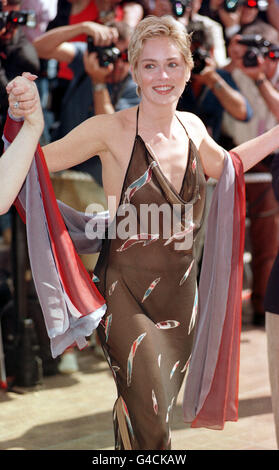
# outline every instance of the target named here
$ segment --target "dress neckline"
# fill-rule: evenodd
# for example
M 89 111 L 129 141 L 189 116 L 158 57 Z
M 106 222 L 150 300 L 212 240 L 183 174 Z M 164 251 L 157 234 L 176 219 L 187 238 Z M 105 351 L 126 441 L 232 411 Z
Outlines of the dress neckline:
M 182 194 L 187 173 L 188 173 L 189 163 L 191 157 L 192 151 L 192 147 L 193 143 L 184 125 L 179 117 L 175 113 L 175 116 L 178 120 L 182 126 L 185 131 L 186 135 L 188 139 L 188 148 L 187 161 L 184 172 L 181 185 L 179 192 L 170 180 L 165 174 L 161 166 L 158 158 L 156 154 L 150 145 L 146 143 L 138 132 L 138 125 L 139 109 L 139 105 L 137 109 L 136 120 L 136 138 L 139 138 L 144 146 L 146 151 L 153 161 L 157 163 L 157 167 L 160 173 L 164 180 L 176 196 L 180 201 L 185 203 L 182 197 Z

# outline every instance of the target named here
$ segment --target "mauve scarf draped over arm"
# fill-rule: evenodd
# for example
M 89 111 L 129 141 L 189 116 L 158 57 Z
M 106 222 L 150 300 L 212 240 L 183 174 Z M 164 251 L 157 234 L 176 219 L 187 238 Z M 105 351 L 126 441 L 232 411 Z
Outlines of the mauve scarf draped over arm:
M 89 252 L 89 246 L 94 253 L 99 250 L 101 240 L 97 238 L 93 241 L 86 238 L 84 229 L 89 217 L 74 210 L 64 204 L 57 202 L 40 145 L 39 144 L 25 182 L 15 202 L 16 207 L 21 217 L 26 223 L 28 250 L 34 282 L 44 317 L 53 357 L 60 355 L 68 347 L 76 343 L 80 350 L 87 345 L 86 339 L 98 325 L 106 310 L 105 301 L 97 289 L 86 270 L 77 253 L 78 248 L 82 253 Z M 22 122 L 8 116 L 4 131 L 4 142 L 6 147 L 15 137 L 21 128 Z M 98 227 L 104 230 L 108 220 L 108 213 L 103 213 L 98 216 Z M 66 223 L 70 224 L 70 233 L 66 227 Z M 73 243 L 77 242 L 77 249 Z
M 199 318 L 185 387 L 183 404 L 184 420 L 190 423 L 192 427 L 207 427 L 217 429 L 223 429 L 225 421 L 236 421 L 238 417 L 238 387 L 240 344 L 242 296 L 243 260 L 245 229 L 245 187 L 242 162 L 236 154 L 232 152 L 227 154 L 222 175 L 214 191 L 210 209 L 199 286 Z

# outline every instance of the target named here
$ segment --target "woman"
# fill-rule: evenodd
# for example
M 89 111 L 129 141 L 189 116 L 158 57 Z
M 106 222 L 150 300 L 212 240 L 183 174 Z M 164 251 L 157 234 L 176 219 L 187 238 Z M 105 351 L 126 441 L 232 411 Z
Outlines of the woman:
M 106 300 L 107 310 L 97 329 L 116 381 L 118 396 L 115 408 L 115 427 L 116 447 L 128 449 L 169 449 L 171 412 L 188 365 L 191 352 L 197 308 L 195 249 L 198 233 L 203 221 L 205 198 L 205 175 L 218 179 L 222 173 L 226 156 L 223 150 L 210 137 L 201 121 L 190 113 L 176 112 L 177 102 L 189 78 L 193 64 L 190 52 L 190 40 L 184 28 L 170 16 L 160 18 L 148 17 L 139 23 L 129 45 L 129 57 L 133 75 L 141 97 L 140 108 L 132 108 L 110 115 L 100 115 L 86 121 L 61 140 L 47 145 L 44 149 L 48 169 L 52 172 L 71 167 L 98 153 L 102 161 L 104 190 L 107 196 L 113 196 L 119 209 L 115 215 L 116 237 L 105 238 L 95 273 L 99 279 L 98 288 Z M 30 76 L 17 77 L 8 87 L 10 108 L 15 117 L 25 117 L 22 129 L 0 162 L 0 172 L 5 175 L 5 182 L 0 189 L 1 213 L 9 208 L 18 192 L 31 163 L 33 153 L 43 128 L 43 123 L 36 90 Z M 246 170 L 279 145 L 279 126 L 267 134 L 236 148 Z M 151 203 L 158 207 L 172 207 L 180 214 L 167 236 L 163 229 L 171 227 L 172 213 L 161 220 L 152 232 L 139 215 L 143 206 Z M 122 236 L 127 228 L 122 211 L 131 206 L 136 212 L 133 230 L 129 227 L 127 240 Z

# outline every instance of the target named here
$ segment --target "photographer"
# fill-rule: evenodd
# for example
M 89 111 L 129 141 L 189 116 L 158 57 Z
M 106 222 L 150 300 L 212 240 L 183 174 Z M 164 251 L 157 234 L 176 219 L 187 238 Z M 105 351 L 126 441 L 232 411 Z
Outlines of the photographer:
M 2 26 L 0 33 L 0 118 L 1 134 L 2 136 L 4 123 L 8 107 L 8 102 L 6 90 L 6 86 L 11 79 L 25 71 L 35 74 L 38 74 L 40 69 L 40 63 L 36 51 L 32 45 L 27 39 L 18 23 L 11 20 L 9 16 L 7 18 L 6 13 L 16 12 L 20 12 L 21 4 L 20 0 L 8 0 L 0 2 Z M 3 145 L 1 140 L 1 154 L 3 150 Z
M 100 21 L 104 24 L 108 22 L 115 21 L 122 21 L 126 23 L 131 27 L 135 27 L 142 18 L 144 17 L 145 13 L 144 4 L 143 6 L 144 1 L 124 0 L 95 0 L 95 3 L 98 9 Z
M 276 2 L 276 0 L 210 0 L 210 16 L 220 22 L 223 26 L 226 39 L 228 40 L 233 37 L 236 33 L 240 33 L 242 29 L 250 24 L 253 24 L 259 20 L 263 20 L 272 25 L 274 28 L 279 29 L 279 6 Z
M 20 12 L 21 3 L 20 0 L 6 0 L 0 3 L 0 19 L 1 23 L 0 38 L 0 131 L 2 136 L 8 108 L 8 100 L 6 90 L 7 83 L 16 76 L 26 71 L 36 74 L 38 74 L 40 69 L 40 64 L 35 49 L 27 39 L 18 23 L 13 22 L 8 14 L 12 12 Z M 10 213 L 0 218 L 0 232 L 2 235 L 5 243 L 9 245 L 11 241 Z M 3 142 L 0 138 L 0 152 L 3 153 Z
M 248 138 L 252 138 L 258 136 L 278 123 L 279 119 L 278 107 L 279 103 L 279 62 L 276 56 L 278 54 L 279 34 L 271 25 L 263 22 L 245 28 L 242 35 L 237 35 L 231 40 L 228 51 L 232 61 L 227 67 L 242 92 L 249 100 L 253 108 L 253 117 L 248 123 L 242 123 L 233 119 L 226 112 L 224 118 L 224 127 L 235 144 L 243 142 Z M 258 182 L 246 184 L 246 193 L 248 205 L 248 216 L 250 220 L 250 226 L 249 230 L 251 245 L 253 278 L 252 291 L 253 323 L 263 327 L 265 320 L 264 297 L 268 278 L 278 250 L 279 224 L 278 204 L 274 196 L 271 183 Z M 269 172 L 274 155 L 270 156 L 254 168 L 252 172 Z M 270 48 L 262 48 L 261 43 L 255 40 L 262 36 L 262 44 L 271 44 Z M 251 38 L 255 36 L 254 47 L 251 47 Z M 264 53 L 266 49 L 272 51 L 272 55 Z
M 212 36 L 213 40 L 213 52 L 214 58 L 219 67 L 223 67 L 227 62 L 226 50 L 222 27 L 219 23 L 204 15 L 200 15 L 199 12 L 203 0 L 184 0 L 180 1 L 172 0 L 155 0 L 147 2 L 147 13 L 155 16 L 172 15 L 188 29 L 189 22 L 193 23 L 196 22 L 202 23 Z
M 92 88 L 95 114 L 111 114 L 116 111 L 136 105 L 139 101 L 136 91 L 136 86 L 132 79 L 130 72 L 130 68 L 127 59 L 127 50 L 131 29 L 123 23 L 118 23 L 119 37 L 114 54 L 108 62 L 104 64 L 104 57 L 106 61 L 106 49 L 100 49 L 95 52 L 86 51 L 84 55 L 84 63 L 85 69 L 92 82 Z
M 223 69 L 217 68 L 212 54 L 213 44 L 213 40 L 209 31 L 202 24 L 192 23 L 187 26 L 192 33 L 192 49 L 195 66 L 192 72 L 191 80 L 184 92 L 179 103 L 179 109 L 194 112 L 202 119 L 206 126 L 208 131 L 216 141 L 220 142 L 221 133 L 222 119 L 224 111 L 230 114 L 234 119 L 242 121 L 249 121 L 252 115 L 252 110 L 248 101 L 239 90 L 229 72 Z

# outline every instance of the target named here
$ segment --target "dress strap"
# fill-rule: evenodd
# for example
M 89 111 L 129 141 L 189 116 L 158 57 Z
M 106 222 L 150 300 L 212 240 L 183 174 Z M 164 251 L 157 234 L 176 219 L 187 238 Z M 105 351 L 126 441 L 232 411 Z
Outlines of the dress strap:
M 185 126 L 181 120 L 178 116 L 179 115 L 175 114 L 176 117 L 184 129 L 187 136 L 190 141 L 190 137 L 187 130 Z
M 139 106 L 137 107 L 136 120 L 136 137 L 138 134 L 138 126 L 139 112 Z

